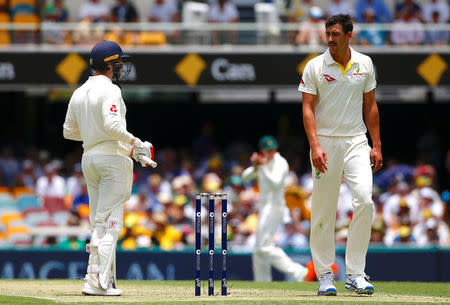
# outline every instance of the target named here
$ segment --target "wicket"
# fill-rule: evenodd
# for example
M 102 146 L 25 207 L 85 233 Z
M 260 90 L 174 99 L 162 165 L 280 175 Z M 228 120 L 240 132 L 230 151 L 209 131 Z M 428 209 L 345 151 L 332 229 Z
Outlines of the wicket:
M 195 241 L 196 247 L 195 254 L 196 252 L 195 271 L 195 296 L 200 296 L 201 292 L 200 290 L 201 286 L 200 270 L 201 254 L 201 206 L 203 198 L 208 198 L 209 208 L 209 253 L 208 251 L 209 259 L 209 265 L 208 269 L 209 273 L 208 282 L 208 296 L 214 296 L 214 256 L 215 216 L 215 201 L 216 197 L 221 198 L 222 207 L 221 220 L 221 228 L 222 264 L 221 293 L 222 297 L 227 295 L 227 268 L 228 270 L 227 261 L 227 194 L 223 193 L 201 193 L 196 195 L 196 202 L 195 206 L 196 210 L 195 217 Z

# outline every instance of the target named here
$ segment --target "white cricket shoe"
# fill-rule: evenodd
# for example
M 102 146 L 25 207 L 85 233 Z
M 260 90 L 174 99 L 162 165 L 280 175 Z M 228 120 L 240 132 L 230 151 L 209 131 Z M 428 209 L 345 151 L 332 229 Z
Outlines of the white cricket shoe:
M 329 272 L 329 273 L 322 274 L 319 281 L 318 290 L 317 294 L 320 296 L 336 296 L 337 292 L 336 288 L 333 284 L 334 280 L 334 276 L 333 273 Z
M 356 292 L 358 294 L 365 294 L 370 295 L 374 293 L 374 287 L 369 281 L 369 277 L 366 275 L 356 274 L 358 275 L 352 275 L 348 274 L 345 283 L 345 288 L 348 290 Z
M 85 280 L 83 285 L 82 292 L 84 295 L 99 296 L 119 296 L 123 293 L 120 289 L 114 288 L 112 287 L 111 282 L 109 285 L 107 289 L 98 288 L 91 284 L 89 281 Z
M 308 269 L 303 266 L 300 265 L 300 268 L 296 275 L 293 277 L 294 281 L 298 282 L 302 282 L 304 281 L 306 276 L 308 272 Z

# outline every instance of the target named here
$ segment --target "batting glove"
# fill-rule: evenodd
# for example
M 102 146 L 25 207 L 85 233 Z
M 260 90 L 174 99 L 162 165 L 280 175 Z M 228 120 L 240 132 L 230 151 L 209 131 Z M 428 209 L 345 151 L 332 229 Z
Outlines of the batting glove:
M 132 153 L 132 157 L 144 167 L 146 167 L 150 166 L 154 168 L 158 165 L 157 164 L 154 160 L 154 152 L 153 145 L 149 142 L 141 142 L 141 141 L 137 139 L 133 144 Z

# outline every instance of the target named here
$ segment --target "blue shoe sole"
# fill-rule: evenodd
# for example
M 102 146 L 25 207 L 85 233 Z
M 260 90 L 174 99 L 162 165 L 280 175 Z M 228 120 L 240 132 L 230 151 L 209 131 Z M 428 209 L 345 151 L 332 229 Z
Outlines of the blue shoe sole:
M 364 289 L 360 291 L 356 291 L 357 294 L 361 294 L 372 295 L 374 292 L 374 290 L 368 289 Z
M 318 295 L 321 296 L 335 296 L 337 295 L 337 291 L 335 290 L 326 290 L 328 291 L 320 292 L 318 290 Z
M 371 295 L 374 293 L 374 288 L 372 287 L 370 287 L 362 289 L 359 290 L 352 286 L 348 284 L 346 284 L 345 287 L 347 290 L 355 292 L 358 294 L 362 294 Z

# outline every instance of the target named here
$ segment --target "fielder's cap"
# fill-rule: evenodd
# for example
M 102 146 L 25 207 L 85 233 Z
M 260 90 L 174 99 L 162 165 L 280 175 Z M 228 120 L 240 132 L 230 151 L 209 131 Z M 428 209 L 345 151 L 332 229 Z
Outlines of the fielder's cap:
M 278 148 L 278 144 L 274 137 L 267 135 L 263 137 L 260 140 L 258 145 L 260 149 L 266 149 L 264 150 L 272 149 L 276 149 Z
M 130 57 L 129 55 L 125 55 L 122 50 L 120 46 L 116 43 L 112 41 L 102 41 L 94 46 L 90 54 L 90 58 L 89 62 L 91 66 L 100 67 L 104 66 L 106 62 L 113 60 L 120 59 L 129 59 Z

